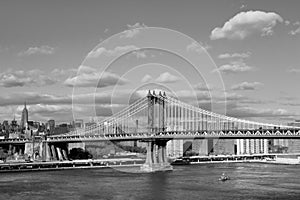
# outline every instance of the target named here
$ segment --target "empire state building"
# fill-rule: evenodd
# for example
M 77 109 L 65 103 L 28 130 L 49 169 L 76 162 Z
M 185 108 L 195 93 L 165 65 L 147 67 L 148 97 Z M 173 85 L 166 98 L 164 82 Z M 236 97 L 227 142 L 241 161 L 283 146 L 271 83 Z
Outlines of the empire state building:
M 24 104 L 24 108 L 22 112 L 21 121 L 21 127 L 23 128 L 27 126 L 28 118 L 28 111 L 26 105 L 26 101 Z

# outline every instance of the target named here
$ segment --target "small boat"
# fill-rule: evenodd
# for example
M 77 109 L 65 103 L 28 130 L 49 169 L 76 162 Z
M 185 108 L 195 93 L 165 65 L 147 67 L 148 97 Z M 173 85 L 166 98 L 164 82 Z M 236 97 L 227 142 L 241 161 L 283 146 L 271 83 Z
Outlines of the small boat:
M 172 165 L 189 165 L 190 163 L 189 159 L 185 158 L 178 158 L 174 160 L 171 164 Z
M 225 174 L 224 172 L 221 177 L 220 176 L 219 181 L 223 181 L 224 182 L 231 179 L 230 178 L 230 177 L 226 175 Z

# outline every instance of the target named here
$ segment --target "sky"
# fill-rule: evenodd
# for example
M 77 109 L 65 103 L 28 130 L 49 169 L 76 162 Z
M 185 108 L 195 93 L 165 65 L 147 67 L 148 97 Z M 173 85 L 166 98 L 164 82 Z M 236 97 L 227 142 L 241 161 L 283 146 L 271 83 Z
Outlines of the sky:
M 55 0 L 51 1 L 41 0 L 0 1 L 0 122 L 15 118 L 19 121 L 25 100 L 28 106 L 30 120 L 45 122 L 50 119 L 54 119 L 58 122 L 69 122 L 75 119 L 91 120 L 96 117 L 105 118 L 125 107 L 132 101 L 145 96 L 148 89 L 162 90 L 189 104 L 230 116 L 257 121 L 285 124 L 300 118 L 300 78 L 300 2 L 296 0 L 281 1 L 277 0 L 221 0 L 193 1 L 166 0 L 154 1 L 116 0 L 103 1 Z

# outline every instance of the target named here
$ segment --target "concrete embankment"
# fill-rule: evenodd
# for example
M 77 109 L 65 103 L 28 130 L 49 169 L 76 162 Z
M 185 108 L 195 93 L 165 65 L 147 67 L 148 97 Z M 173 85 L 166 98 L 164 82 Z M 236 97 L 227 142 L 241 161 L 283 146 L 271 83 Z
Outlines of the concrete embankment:
M 0 173 L 3 172 L 14 172 L 35 171 L 59 170 L 70 169 L 76 169 L 99 168 L 118 168 L 135 167 L 139 167 L 144 163 L 144 159 L 104 159 L 94 160 L 90 159 L 89 160 L 85 160 L 63 161 L 41 162 L 23 162 L 5 163 L 1 163 L 0 166 Z
M 178 161 L 177 164 L 201 164 L 222 163 L 258 163 L 279 164 L 300 164 L 300 155 L 278 155 L 274 154 L 260 155 L 256 154 L 258 155 L 235 155 L 207 156 L 196 156 L 184 157 L 180 159 L 175 159 Z

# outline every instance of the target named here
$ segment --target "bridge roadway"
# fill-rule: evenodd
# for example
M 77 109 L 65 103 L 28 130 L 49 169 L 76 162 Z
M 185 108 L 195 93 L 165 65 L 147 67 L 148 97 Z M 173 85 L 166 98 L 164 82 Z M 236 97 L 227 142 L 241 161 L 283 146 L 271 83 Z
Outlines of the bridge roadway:
M 211 131 L 164 131 L 151 134 L 147 132 L 137 132 L 117 134 L 93 135 L 56 135 L 50 136 L 45 140 L 40 139 L 36 141 L 52 143 L 65 142 L 71 143 L 82 142 L 108 141 L 126 141 L 149 140 L 153 140 L 160 139 L 158 140 L 187 139 L 300 139 L 300 129 L 265 129 L 263 130 L 259 129 L 254 130 L 233 130 Z M 1 139 L 0 144 L 16 144 L 29 143 L 34 141 L 31 139 L 20 139 Z

